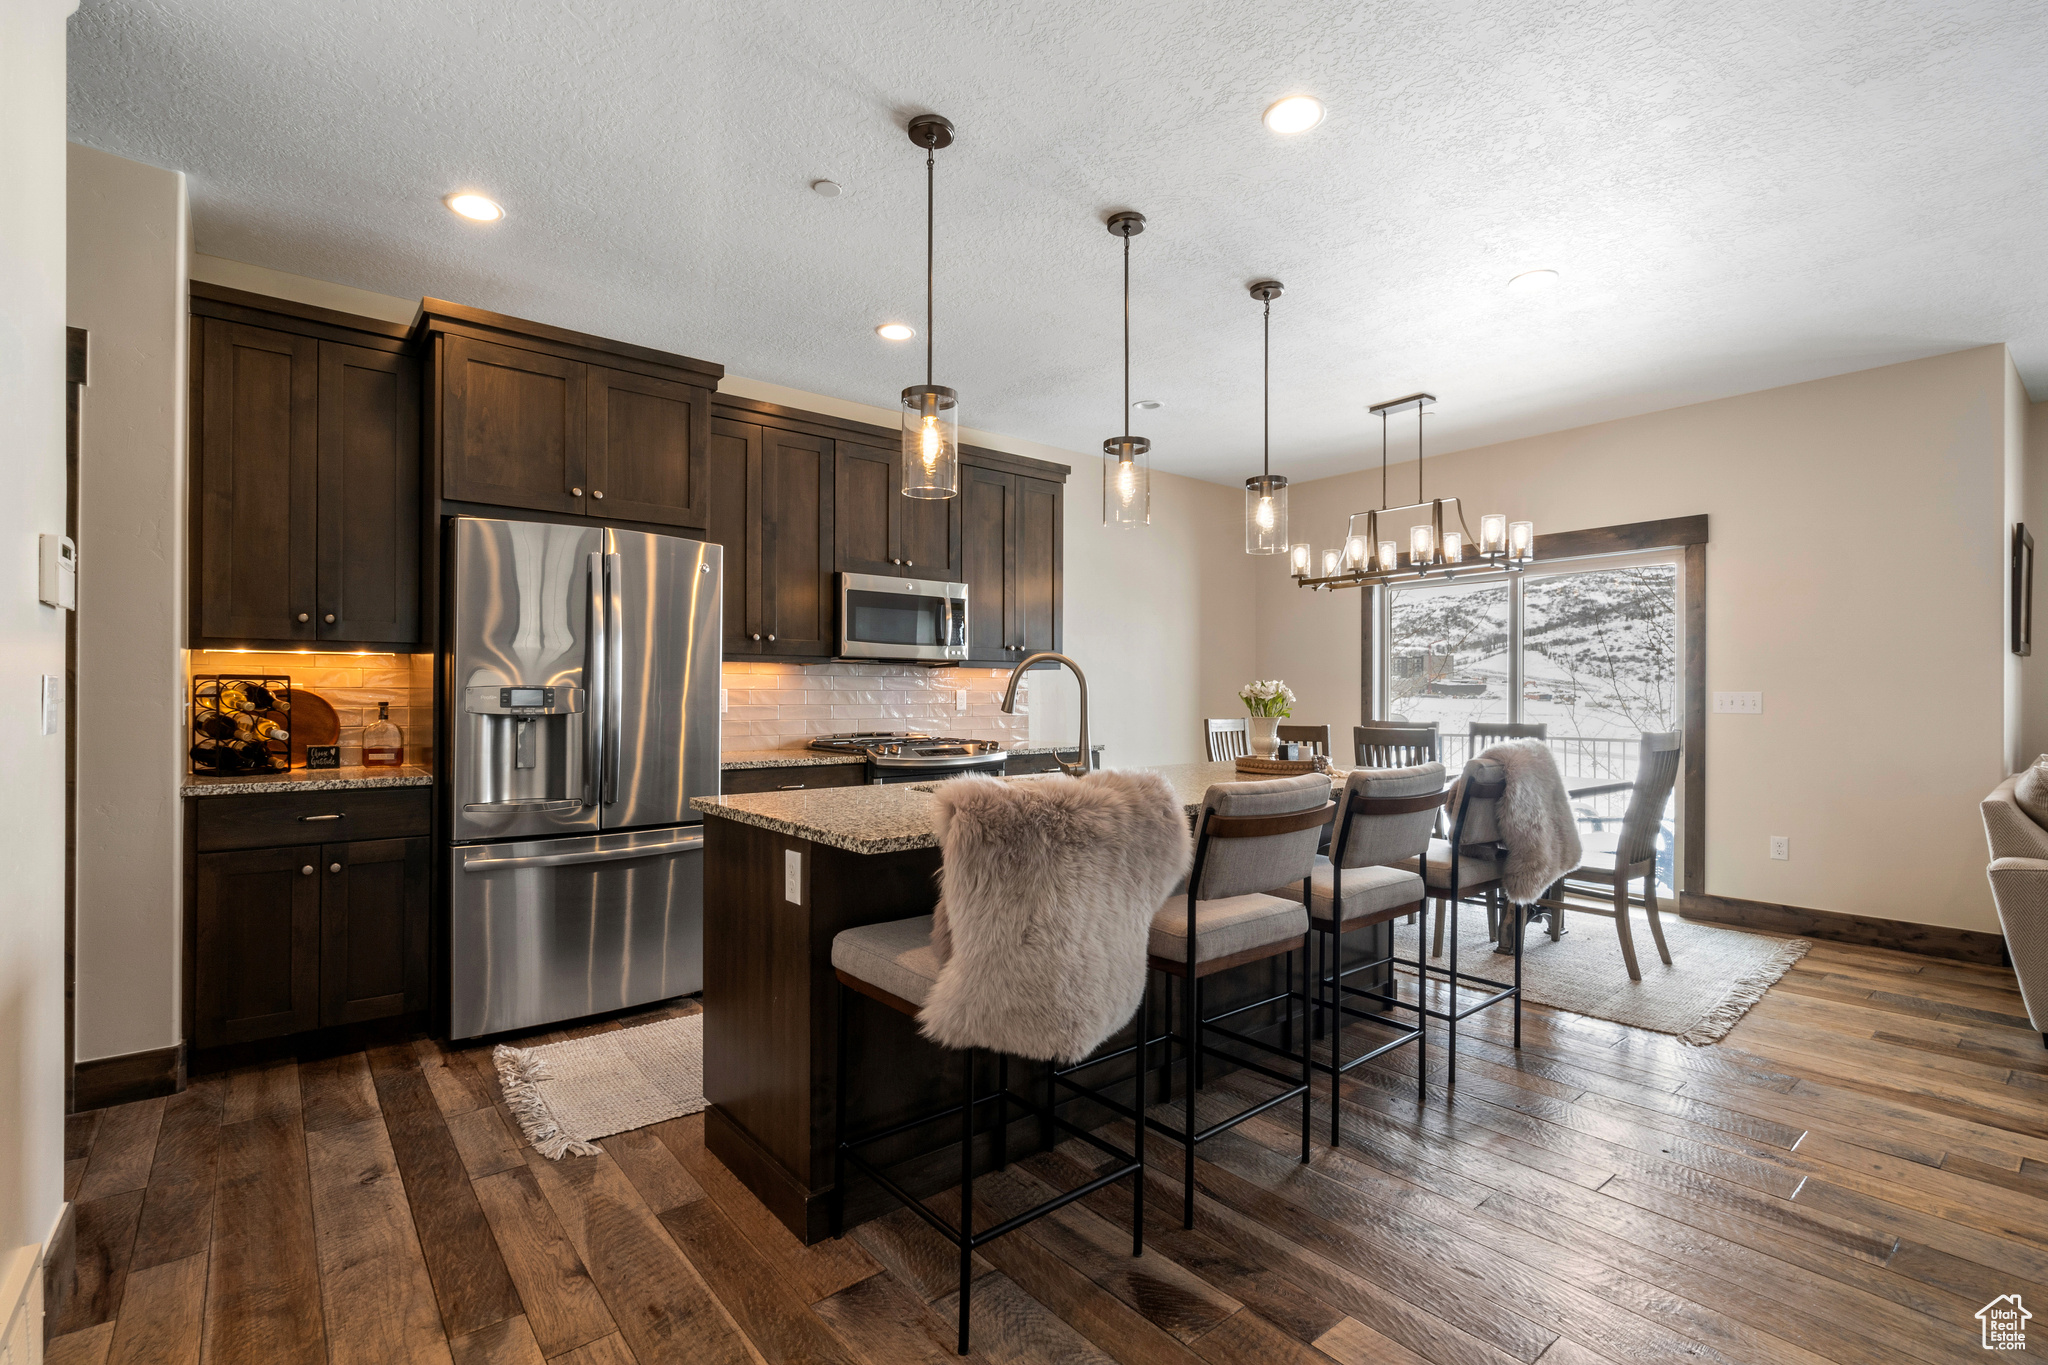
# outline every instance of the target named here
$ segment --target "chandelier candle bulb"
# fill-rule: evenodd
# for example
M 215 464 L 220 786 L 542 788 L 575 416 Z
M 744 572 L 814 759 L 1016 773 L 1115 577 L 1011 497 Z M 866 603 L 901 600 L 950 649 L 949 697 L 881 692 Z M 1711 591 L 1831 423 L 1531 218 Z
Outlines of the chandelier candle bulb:
M 1532 521 L 1517 521 L 1509 524 L 1507 529 L 1509 550 L 1514 560 L 1526 560 L 1533 556 L 1534 529 Z
M 1505 551 L 1507 544 L 1507 518 L 1501 514 L 1483 514 L 1480 519 L 1480 553 L 1487 555 L 1496 555 Z
M 1398 548 L 1397 541 L 1382 541 L 1379 545 L 1379 568 L 1382 573 L 1390 573 L 1399 569 Z
M 1367 565 L 1368 553 L 1368 544 L 1364 537 L 1352 536 L 1347 539 L 1344 558 L 1344 567 L 1349 571 L 1356 573 L 1364 571 Z
M 1311 575 L 1311 549 L 1305 542 L 1292 545 L 1290 553 L 1292 574 L 1298 578 L 1305 578 Z
M 1339 570 L 1339 552 L 1333 548 L 1323 551 L 1322 572 L 1324 577 L 1335 577 Z
M 1447 530 L 1443 535 L 1443 559 L 1448 564 L 1455 565 L 1461 562 L 1463 553 L 1463 536 L 1461 532 Z
M 1434 555 L 1434 538 L 1433 529 L 1427 525 L 1411 526 L 1410 553 L 1411 566 L 1420 568 L 1432 562 Z

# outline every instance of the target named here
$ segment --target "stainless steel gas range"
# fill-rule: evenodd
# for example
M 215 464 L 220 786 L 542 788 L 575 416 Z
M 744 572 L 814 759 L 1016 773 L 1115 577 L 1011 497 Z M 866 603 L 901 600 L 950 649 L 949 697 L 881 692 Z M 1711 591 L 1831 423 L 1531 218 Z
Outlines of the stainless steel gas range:
M 868 783 L 877 785 L 931 780 L 971 773 L 1004 776 L 1009 755 L 1002 743 L 935 736 L 917 732 L 885 732 L 838 735 L 812 740 L 810 749 L 837 754 L 860 754 L 866 757 Z

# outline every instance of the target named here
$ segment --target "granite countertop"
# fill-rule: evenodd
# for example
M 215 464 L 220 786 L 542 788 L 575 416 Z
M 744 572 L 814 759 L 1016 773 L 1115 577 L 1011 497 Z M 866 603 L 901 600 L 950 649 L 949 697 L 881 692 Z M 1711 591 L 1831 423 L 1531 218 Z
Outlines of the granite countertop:
M 432 785 L 433 775 L 429 768 L 408 765 L 397 768 L 379 767 L 348 767 L 325 769 L 295 768 L 286 773 L 255 775 L 187 775 L 182 781 L 181 796 L 198 797 L 263 793 L 302 793 L 396 787 L 424 787 Z
M 693 799 L 691 806 L 701 812 L 862 854 L 879 854 L 938 846 L 932 827 L 932 792 L 940 783 L 831 788 L 789 793 L 765 793 Z M 1165 765 L 1145 770 L 1165 776 L 1191 817 L 1196 813 L 1210 784 L 1240 780 L 1233 762 Z M 1037 774 L 1001 780 L 1024 782 L 1067 780 L 1058 774 Z
M 865 763 L 865 758 L 860 754 L 834 753 L 801 748 L 785 749 L 729 750 L 721 755 L 721 770 L 731 771 Z M 1050 753 L 1056 749 L 1069 750 L 1074 746 L 1028 745 L 1009 748 L 1008 752 L 1014 755 L 1036 755 Z M 1090 749 L 1099 753 L 1107 747 L 1102 744 L 1093 744 Z

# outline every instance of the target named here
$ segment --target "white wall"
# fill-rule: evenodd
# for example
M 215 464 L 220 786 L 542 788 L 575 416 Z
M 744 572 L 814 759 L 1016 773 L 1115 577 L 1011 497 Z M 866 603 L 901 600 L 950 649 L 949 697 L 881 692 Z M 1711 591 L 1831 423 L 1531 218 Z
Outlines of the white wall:
M 2003 618 L 2006 624 L 2001 655 L 2003 670 L 2003 750 L 2007 772 L 2018 770 L 2028 759 L 2022 756 L 2026 699 L 2026 673 L 2024 660 L 2011 652 L 2010 626 L 2013 606 L 2010 542 L 2014 524 L 2032 521 L 2028 509 L 2027 429 L 2029 401 L 2015 363 L 2007 352 L 2004 365 L 2001 446 L 2002 468 L 2001 515 L 2007 538 L 2006 571 L 2003 578 Z M 2045 527 L 2037 527 L 2033 533 L 2038 541 Z
M 76 956 L 76 1058 L 84 1061 L 171 1046 L 182 1036 L 179 994 L 181 867 L 179 779 L 184 767 L 181 645 L 186 617 L 186 265 L 189 233 L 184 176 L 73 144 L 69 150 L 69 321 L 89 332 L 90 370 L 82 405 L 80 468 L 79 737 Z
M 2025 404 L 2025 522 L 2036 542 L 2037 559 L 2034 588 L 2036 641 L 2033 654 L 2021 661 L 2022 701 L 2020 763 L 2028 763 L 2048 751 L 2048 573 L 2044 573 L 2043 561 L 2048 559 L 2048 401 Z
M 2008 358 L 1999 345 L 1430 458 L 1428 488 L 1536 521 L 1539 533 L 1708 513 L 1707 689 L 1763 691 L 1763 715 L 1708 718 L 1706 890 L 1713 894 L 1995 932 L 1977 803 L 2006 772 L 2004 590 L 2006 558 L 2005 445 Z M 1294 682 L 1307 719 L 1352 724 L 1359 713 L 1359 593 L 1313 594 L 1294 588 L 1278 560 L 1259 569 L 1260 672 Z M 1317 547 L 1336 542 L 1346 513 L 1378 505 L 1378 470 L 1297 486 Z M 1767 858 L 1768 836 L 1791 835 L 1790 861 Z
M 38 534 L 63 532 L 65 516 L 65 16 L 71 6 L 59 0 L 13 0 L 0 6 L 0 314 L 0 413 L 5 413 L 7 496 L 0 501 L 0 688 L 0 874 L 0 1297 L 0 1326 L 13 1339 L 19 1295 L 34 1279 L 35 1249 L 45 1240 L 62 1205 L 62 1121 L 64 1097 L 63 739 L 40 733 L 40 678 L 64 673 L 65 615 L 37 601 Z

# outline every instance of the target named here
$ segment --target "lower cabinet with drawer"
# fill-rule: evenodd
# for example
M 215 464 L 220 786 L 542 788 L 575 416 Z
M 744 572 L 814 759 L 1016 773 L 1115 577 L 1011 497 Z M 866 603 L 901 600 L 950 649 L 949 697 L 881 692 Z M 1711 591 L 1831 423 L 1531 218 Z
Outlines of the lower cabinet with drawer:
M 432 848 L 425 788 L 309 796 L 210 797 L 194 799 L 193 1044 L 199 1048 L 241 1043 L 426 1010 Z M 401 837 L 347 838 L 351 818 L 366 832 Z M 269 847 L 240 846 L 260 833 Z M 229 803 L 261 804 L 236 811 Z

